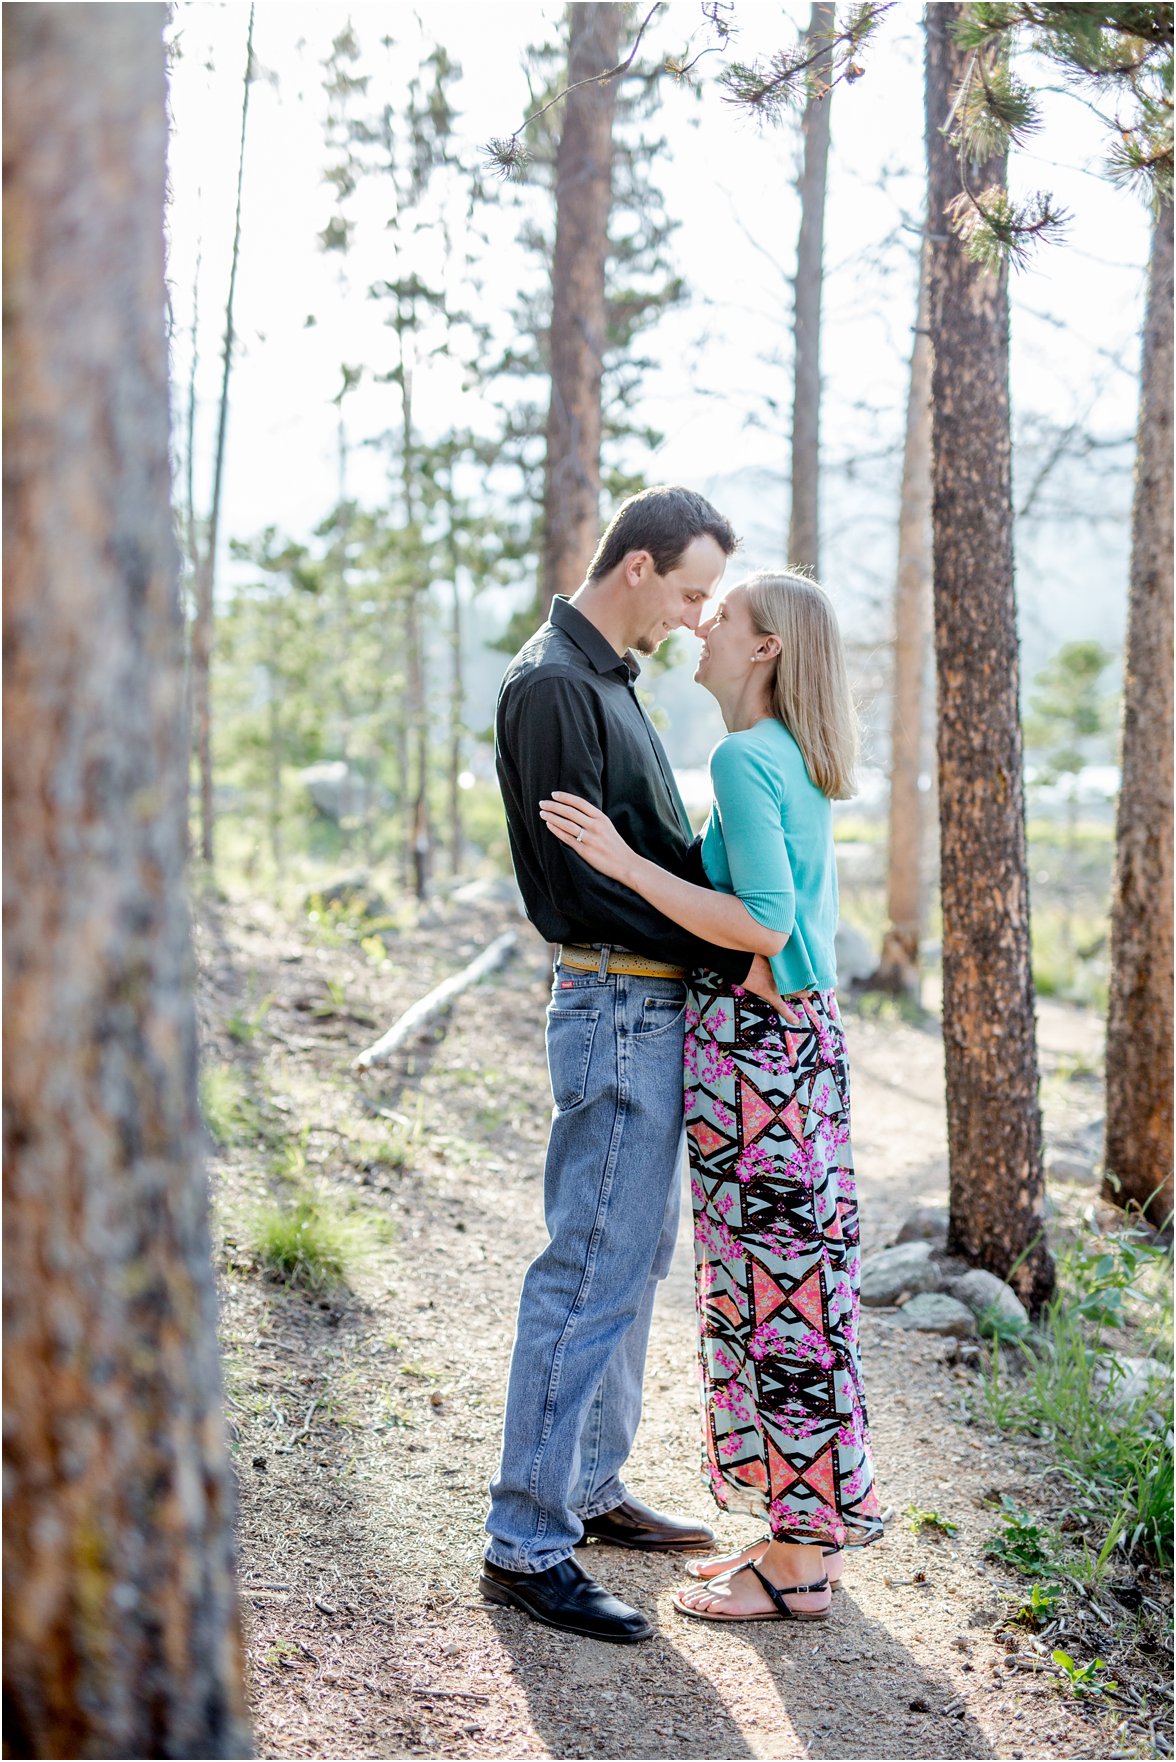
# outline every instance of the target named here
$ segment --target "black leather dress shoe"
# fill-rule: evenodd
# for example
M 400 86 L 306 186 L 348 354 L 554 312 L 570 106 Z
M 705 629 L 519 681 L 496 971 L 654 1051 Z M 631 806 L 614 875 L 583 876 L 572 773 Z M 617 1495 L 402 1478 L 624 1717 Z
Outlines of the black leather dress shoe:
M 538 1622 L 574 1634 L 608 1642 L 635 1643 L 652 1637 L 653 1630 L 644 1616 L 609 1593 L 571 1557 L 556 1566 L 534 1574 L 504 1570 L 484 1560 L 479 1584 L 482 1596 L 492 1603 L 519 1608 Z
M 652 1552 L 696 1552 L 713 1550 L 716 1541 L 713 1531 L 705 1525 L 676 1519 L 660 1514 L 630 1495 L 618 1506 L 600 1515 L 584 1520 L 585 1538 L 627 1548 Z

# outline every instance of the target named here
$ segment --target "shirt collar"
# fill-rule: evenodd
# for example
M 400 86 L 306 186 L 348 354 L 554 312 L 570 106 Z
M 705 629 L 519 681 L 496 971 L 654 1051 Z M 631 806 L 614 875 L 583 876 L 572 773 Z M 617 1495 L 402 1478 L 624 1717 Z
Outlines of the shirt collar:
M 554 596 L 549 616 L 550 622 L 570 638 L 583 653 L 595 670 L 602 675 L 624 670 L 630 680 L 635 680 L 641 670 L 631 651 L 626 650 L 624 656 L 620 656 L 599 630 L 564 596 Z

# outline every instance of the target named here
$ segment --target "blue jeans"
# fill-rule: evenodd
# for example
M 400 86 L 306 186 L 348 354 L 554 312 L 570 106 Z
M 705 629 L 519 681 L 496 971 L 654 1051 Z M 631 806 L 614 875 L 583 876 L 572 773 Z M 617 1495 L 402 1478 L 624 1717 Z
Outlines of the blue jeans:
M 683 1114 L 684 984 L 670 979 L 588 973 L 556 965 L 547 1023 L 548 1065 L 555 1105 L 545 1167 L 545 1214 L 550 1240 L 524 1277 L 508 1386 L 501 1462 L 492 1484 L 486 1559 L 504 1569 L 539 1573 L 567 1559 L 584 1532 L 581 1520 L 611 1510 L 627 1496 L 621 1476 L 640 1418 L 644 1364 L 656 1287 L 669 1271 L 677 1229 Z

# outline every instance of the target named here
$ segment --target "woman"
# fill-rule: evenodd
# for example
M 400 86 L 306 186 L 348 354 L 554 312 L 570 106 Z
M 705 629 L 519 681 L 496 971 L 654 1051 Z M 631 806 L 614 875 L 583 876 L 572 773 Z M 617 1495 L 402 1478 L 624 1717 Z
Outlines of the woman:
M 674 1602 L 687 1615 L 713 1620 L 820 1619 L 826 1616 L 846 1545 L 864 1546 L 881 1535 L 858 1350 L 859 1235 L 849 1128 L 849 1076 L 834 986 L 837 894 L 830 802 L 852 793 L 856 724 L 836 619 L 824 591 L 801 575 L 763 573 L 734 586 L 699 633 L 705 640 L 695 678 L 717 698 L 728 732 L 710 756 L 714 804 L 700 852 L 711 887 L 696 886 L 635 855 L 603 814 L 581 798 L 560 793 L 540 805 L 549 830 L 599 870 L 629 886 L 670 918 L 710 941 L 768 956 L 777 990 L 771 1002 L 702 971 L 692 976 L 687 1017 L 685 1099 L 693 1194 L 706 1476 L 719 1507 L 766 1515 L 771 1533 L 748 1549 L 691 1569 L 698 1583 L 679 1592 Z

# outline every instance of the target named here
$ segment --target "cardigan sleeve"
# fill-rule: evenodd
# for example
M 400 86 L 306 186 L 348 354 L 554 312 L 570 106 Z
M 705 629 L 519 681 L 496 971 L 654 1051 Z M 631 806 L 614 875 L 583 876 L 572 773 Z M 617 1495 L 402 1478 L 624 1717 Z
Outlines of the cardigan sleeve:
M 711 782 L 734 892 L 752 916 L 765 927 L 789 937 L 794 927 L 796 906 L 795 887 L 783 831 L 783 783 L 780 777 L 748 743 L 730 737 L 719 743 L 711 757 Z

